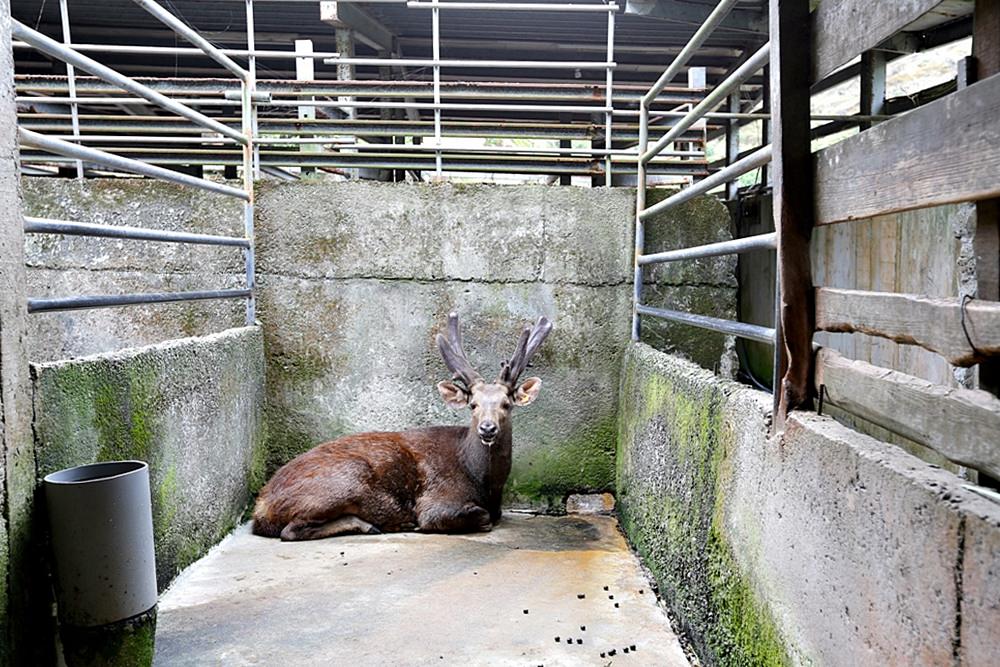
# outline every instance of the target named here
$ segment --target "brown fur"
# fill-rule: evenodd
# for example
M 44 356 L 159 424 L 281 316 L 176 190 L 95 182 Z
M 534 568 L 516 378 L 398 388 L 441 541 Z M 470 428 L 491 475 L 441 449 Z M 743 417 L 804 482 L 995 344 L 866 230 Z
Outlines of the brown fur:
M 318 446 L 292 460 L 276 472 L 259 495 L 253 515 L 253 533 L 290 540 L 327 537 L 320 528 L 343 516 L 354 516 L 383 532 L 395 532 L 417 528 L 423 531 L 456 532 L 486 530 L 499 519 L 502 488 L 510 469 L 509 424 L 505 439 L 502 435 L 489 449 L 466 427 L 433 427 L 402 432 L 375 432 L 346 436 Z

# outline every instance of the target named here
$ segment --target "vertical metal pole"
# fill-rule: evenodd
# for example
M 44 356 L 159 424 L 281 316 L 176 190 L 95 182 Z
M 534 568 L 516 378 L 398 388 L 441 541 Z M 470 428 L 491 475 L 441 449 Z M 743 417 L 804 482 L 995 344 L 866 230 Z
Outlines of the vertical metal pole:
M 312 54 L 314 50 L 312 40 L 306 39 L 298 39 L 294 41 L 295 53 L 308 54 L 308 57 L 296 58 L 296 81 L 312 81 L 315 77 L 314 67 L 315 63 Z M 316 120 L 316 106 L 304 105 L 297 108 L 298 119 L 308 121 Z M 321 150 L 321 146 L 314 144 L 302 144 L 299 148 L 300 153 L 311 153 Z M 304 174 L 313 172 L 313 168 L 302 167 L 300 172 Z M 308 97 L 303 100 L 310 101 L 315 98 Z
M 60 0 L 59 6 L 63 37 L 63 42 L 67 47 L 72 45 L 68 8 L 68 0 Z M 75 101 L 70 103 L 72 128 L 74 140 L 79 144 L 80 130 L 78 105 Z M 70 97 L 75 100 L 76 96 L 75 68 L 72 64 L 66 63 L 68 89 Z M 76 160 L 77 179 L 84 179 L 83 161 Z
M 643 280 L 642 267 L 639 263 L 639 258 L 644 252 L 644 224 L 641 218 L 641 213 L 645 207 L 646 191 L 646 169 L 641 157 L 648 149 L 648 107 L 644 100 L 640 102 L 639 115 L 640 127 L 637 160 L 637 186 L 635 232 L 634 285 L 632 323 L 631 339 L 638 342 L 641 333 L 640 318 L 638 307 L 641 303 Z
M 698 89 L 704 91 L 707 87 L 707 69 L 704 67 L 689 67 L 687 74 L 688 81 L 687 86 L 690 89 Z M 704 118 L 701 118 L 692 125 L 691 129 L 697 130 L 701 129 L 701 151 L 703 155 L 707 148 L 707 124 Z M 687 143 L 675 144 L 675 147 L 693 151 L 695 148 L 695 142 Z M 692 175 L 689 180 L 692 184 L 700 179 Z M 694 104 L 690 104 L 685 106 L 689 110 L 694 109 Z
M 245 0 L 246 16 L 247 47 L 249 52 L 248 60 L 249 84 L 251 96 L 256 92 L 256 58 L 253 54 L 256 48 L 255 43 L 255 28 L 253 0 Z M 253 148 L 253 173 L 254 179 L 259 179 L 261 174 L 259 145 L 255 144 Z M 257 106 L 251 101 L 251 125 L 254 138 L 258 135 L 258 113 Z
M 726 129 L 726 165 L 730 165 L 738 159 L 740 148 L 739 134 L 740 128 L 739 119 L 734 118 L 729 120 Z M 726 184 L 727 201 L 735 201 L 738 197 L 739 183 L 739 179 L 734 179 Z M 728 107 L 730 112 L 737 113 L 740 111 L 740 96 L 739 89 L 730 94 L 729 98 Z
M 254 153 L 255 145 L 253 89 L 252 84 L 254 79 L 252 75 L 247 81 L 241 83 L 242 97 L 242 133 L 247 137 L 247 142 L 243 147 L 243 186 L 249 197 L 244 203 L 243 211 L 245 236 L 250 243 L 244 251 L 245 259 L 245 278 L 246 288 L 251 291 L 246 303 L 246 326 L 255 325 L 255 243 L 254 220 L 255 199 L 254 184 Z
M 871 50 L 863 53 L 861 57 L 860 70 L 860 105 L 859 112 L 863 115 L 881 115 L 884 111 L 886 99 L 886 60 L 884 51 Z M 870 120 L 859 124 L 862 130 L 871 128 L 873 124 Z
M 442 168 L 443 170 L 441 149 L 442 141 L 441 114 L 440 107 L 436 106 L 434 110 L 434 125 L 436 150 L 435 157 L 436 179 L 443 179 Z M 432 25 L 433 57 L 435 62 L 440 61 L 440 28 L 438 0 L 433 0 L 432 11 Z M 434 64 L 433 69 L 434 104 L 441 105 L 440 73 L 440 64 Z
M 608 8 L 607 39 L 607 58 L 606 62 L 611 63 L 614 59 L 615 19 L 615 10 Z M 605 103 L 608 108 L 613 107 L 612 95 L 613 79 L 613 70 L 609 65 L 606 71 L 606 78 Z M 608 150 L 612 150 L 612 128 L 613 112 L 607 111 L 605 121 L 605 143 Z M 605 187 L 612 187 L 612 158 L 610 152 L 605 159 Z

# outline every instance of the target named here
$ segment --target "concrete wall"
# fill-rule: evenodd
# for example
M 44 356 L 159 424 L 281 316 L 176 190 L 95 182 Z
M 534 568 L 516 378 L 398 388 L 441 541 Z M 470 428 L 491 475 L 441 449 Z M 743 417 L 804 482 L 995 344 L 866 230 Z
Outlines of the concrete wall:
M 26 235 L 25 246 L 29 297 L 41 297 L 236 288 L 243 286 L 243 255 L 238 248 L 51 235 Z M 126 225 L 176 231 L 243 236 L 242 205 L 238 200 L 179 186 L 143 179 L 97 179 L 23 178 L 25 215 L 113 225 Z M 244 307 L 241 301 L 206 301 L 34 314 L 29 319 L 28 353 L 35 363 L 108 352 L 179 338 L 205 334 L 244 325 Z
M 488 376 L 511 351 L 521 326 L 545 313 L 556 327 L 533 369 L 545 382 L 539 402 L 515 416 L 516 448 L 510 500 L 539 506 L 558 505 L 568 492 L 612 488 L 618 374 L 623 344 L 628 337 L 631 303 L 634 190 L 355 183 L 261 183 L 257 194 L 258 315 L 264 328 L 268 373 L 268 472 L 315 444 L 350 432 L 465 420 L 441 404 L 433 385 L 448 375 L 432 341 L 451 308 L 462 312 L 470 356 Z M 239 286 L 242 280 L 242 254 L 233 249 L 37 235 L 25 242 L 31 296 Z M 30 215 L 223 234 L 240 234 L 239 202 L 147 180 L 75 180 L 25 178 L 25 206 Z M 204 302 L 36 315 L 29 319 L 32 360 L 47 361 L 220 330 L 242 321 L 241 302 Z M 655 268 L 648 275 L 647 302 L 731 317 L 736 290 L 731 257 Z M 647 223 L 648 248 L 656 250 L 728 238 L 729 220 L 723 205 L 705 197 Z M 727 345 L 724 337 L 647 318 L 643 336 L 651 344 L 687 355 L 708 368 L 717 367 Z
M 38 478 L 63 468 L 106 460 L 140 459 L 150 464 L 158 579 L 161 589 L 184 567 L 200 557 L 239 521 L 251 497 L 264 481 L 263 421 L 264 377 L 263 344 L 260 328 L 250 327 L 108 354 L 34 365 L 34 423 Z
M 432 341 L 451 309 L 461 312 L 469 355 L 485 376 L 493 374 L 511 352 L 521 326 L 544 314 L 554 321 L 554 331 L 542 349 L 531 372 L 544 379 L 540 401 L 515 416 L 515 453 L 508 500 L 536 505 L 560 504 L 568 492 L 612 489 L 618 378 L 622 348 L 630 327 L 634 191 L 542 187 L 426 186 L 347 183 L 339 184 L 266 184 L 257 198 L 259 313 L 265 330 L 268 372 L 269 470 L 316 443 L 353 431 L 463 422 L 468 416 L 445 408 L 433 385 L 449 376 Z M 660 286 L 677 285 L 675 299 L 701 304 L 706 290 L 716 295 L 718 286 L 693 268 L 653 276 Z M 700 234 L 714 236 L 728 230 L 728 216 L 720 204 L 697 201 L 687 208 Z M 718 338 L 692 347 L 703 362 L 711 364 L 721 356 L 724 341 Z M 655 223 L 665 243 L 678 237 L 680 210 L 673 218 Z M 648 332 L 670 343 L 666 328 L 651 326 Z M 732 304 L 732 277 L 718 277 Z
M 831 419 L 795 412 L 781 438 L 768 438 L 770 398 L 640 344 L 628 346 L 623 369 L 617 479 L 621 518 L 627 534 L 654 573 L 661 591 L 707 664 L 726 665 L 814 664 L 819 665 L 986 665 L 1000 662 L 1000 578 L 1000 507 L 965 490 L 957 477 L 889 445 L 847 429 Z

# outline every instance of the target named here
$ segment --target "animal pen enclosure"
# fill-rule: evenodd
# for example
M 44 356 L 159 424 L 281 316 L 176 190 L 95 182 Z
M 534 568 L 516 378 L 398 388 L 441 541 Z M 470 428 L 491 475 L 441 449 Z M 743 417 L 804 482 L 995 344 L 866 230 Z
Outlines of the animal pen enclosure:
M 555 323 L 554 346 L 535 361 L 548 388 L 540 406 L 518 426 L 507 505 L 562 513 L 570 493 L 614 492 L 624 533 L 649 569 L 689 649 L 707 664 L 993 664 L 1000 658 L 1000 494 L 1000 378 L 1000 6 L 987 0 L 920 0 L 872 3 L 849 0 L 661 0 L 546 2 L 232 0 L 223 2 L 0 2 L 3 142 L 0 328 L 4 469 L 2 659 L 12 664 L 52 660 L 54 628 L 35 490 L 41 477 L 61 467 L 135 457 L 150 462 L 160 590 L 239 524 L 247 504 L 273 470 L 316 443 L 345 433 L 454 419 L 425 398 L 441 372 L 430 340 L 451 308 L 460 308 L 484 338 L 469 354 L 477 364 L 490 359 L 517 324 L 544 314 Z M 465 562 L 502 582 L 529 570 L 486 570 L 475 549 L 526 549 L 543 553 L 603 551 L 633 589 L 643 580 L 604 521 L 531 527 L 517 517 L 497 542 L 470 543 Z M 971 37 L 971 53 L 956 64 L 954 80 L 900 99 L 886 95 L 894 61 Z M 526 629 L 516 650 L 494 663 L 605 664 L 610 650 L 558 655 Z M 186 598 L 176 590 L 165 608 L 161 661 L 184 661 L 185 632 Z M 678 658 L 672 634 L 649 629 L 648 640 L 671 648 L 628 656 L 637 665 Z M 849 111 L 816 107 L 825 91 L 856 84 L 858 104 Z M 258 556 L 239 531 L 223 550 L 243 569 Z M 653 610 L 630 598 L 638 623 L 656 625 Z M 594 616 L 591 627 L 617 631 L 626 620 Z M 208 561 L 190 577 L 201 582 L 227 561 Z M 371 559 L 393 558 L 362 541 L 350 544 Z M 492 664 L 456 647 L 455 662 Z M 212 636 L 203 650 L 220 651 L 227 638 Z M 515 607 L 511 592 L 493 604 Z M 751 123 L 761 138 L 746 145 Z

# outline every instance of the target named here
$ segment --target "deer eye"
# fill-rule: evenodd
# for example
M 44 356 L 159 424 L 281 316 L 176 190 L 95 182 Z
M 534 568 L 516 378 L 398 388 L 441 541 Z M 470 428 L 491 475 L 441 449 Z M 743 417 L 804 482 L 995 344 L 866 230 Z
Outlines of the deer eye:
M 478 403 L 474 402 L 471 402 L 470 404 L 470 408 L 473 409 L 473 410 L 478 408 Z
M 510 402 L 505 400 L 502 404 L 502 409 L 506 410 L 511 408 L 511 404 Z

